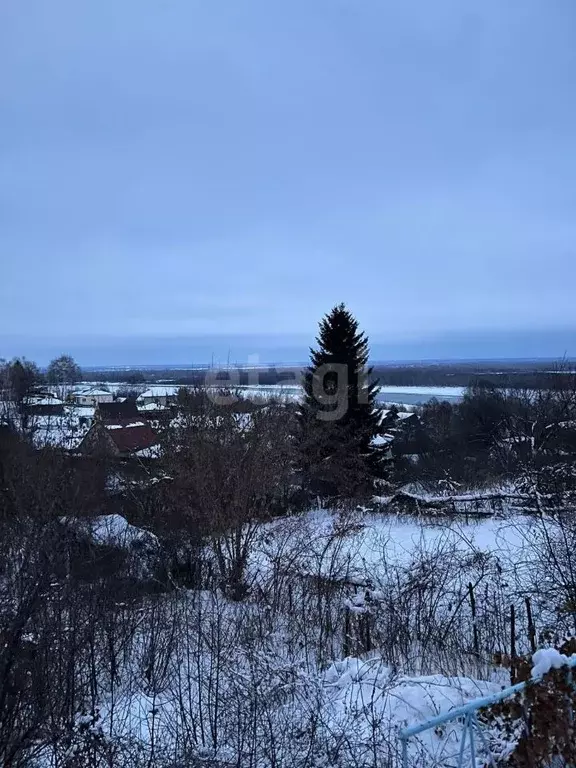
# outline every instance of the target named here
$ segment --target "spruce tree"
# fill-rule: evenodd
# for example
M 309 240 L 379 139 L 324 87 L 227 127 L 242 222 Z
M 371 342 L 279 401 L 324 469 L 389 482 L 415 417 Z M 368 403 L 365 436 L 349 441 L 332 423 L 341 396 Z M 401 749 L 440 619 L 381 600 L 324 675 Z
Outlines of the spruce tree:
M 299 435 L 300 465 L 304 486 L 313 493 L 351 497 L 371 492 L 375 478 L 381 476 L 382 464 L 382 451 L 373 445 L 373 439 L 381 432 L 381 414 L 376 402 L 378 381 L 371 381 L 372 368 L 368 367 L 369 349 L 367 336 L 360 331 L 357 321 L 343 303 L 332 309 L 321 321 L 317 338 L 317 349 L 311 349 L 311 362 L 304 376 L 304 398 L 299 413 Z

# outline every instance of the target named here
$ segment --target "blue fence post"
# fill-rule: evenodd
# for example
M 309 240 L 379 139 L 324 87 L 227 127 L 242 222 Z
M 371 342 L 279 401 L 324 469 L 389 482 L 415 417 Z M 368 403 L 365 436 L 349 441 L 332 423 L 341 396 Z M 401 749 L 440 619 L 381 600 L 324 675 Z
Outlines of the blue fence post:
M 407 738 L 402 738 L 401 736 L 402 742 L 402 768 L 408 768 L 408 743 Z
M 463 764 L 464 755 L 466 742 L 466 737 L 467 731 L 466 727 L 467 715 L 465 718 L 463 731 L 460 746 L 458 762 L 458 768 L 462 768 Z

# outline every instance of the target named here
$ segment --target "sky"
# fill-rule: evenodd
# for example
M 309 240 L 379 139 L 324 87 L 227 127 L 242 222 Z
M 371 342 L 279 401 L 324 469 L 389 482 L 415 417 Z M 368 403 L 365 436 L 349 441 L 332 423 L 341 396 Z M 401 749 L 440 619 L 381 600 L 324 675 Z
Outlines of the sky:
M 0 358 L 22 354 L 44 363 L 50 356 L 71 350 L 82 364 L 194 363 L 217 357 L 302 360 L 322 314 L 343 300 L 370 336 L 374 357 L 405 358 L 576 356 L 576 319 L 573 315 L 576 266 L 576 4 L 573 0 L 170 0 L 6 0 L 0 4 Z

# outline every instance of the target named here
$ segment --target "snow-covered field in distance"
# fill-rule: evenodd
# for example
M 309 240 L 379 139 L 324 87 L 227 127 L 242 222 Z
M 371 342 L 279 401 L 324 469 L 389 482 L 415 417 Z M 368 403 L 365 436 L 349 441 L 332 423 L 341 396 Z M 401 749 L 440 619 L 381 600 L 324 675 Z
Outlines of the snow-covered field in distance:
M 461 399 L 466 389 L 462 387 L 406 386 L 380 386 L 378 400 L 383 403 L 414 404 L 412 405 L 422 404 L 434 398 L 456 402 Z M 301 386 L 295 382 L 285 384 L 263 385 L 256 384 L 239 386 L 235 388 L 246 397 L 277 397 L 289 399 L 297 399 L 301 396 L 302 390 Z M 144 389 L 153 396 L 163 396 L 175 394 L 180 387 L 177 385 L 139 384 L 138 389 Z M 110 391 L 115 392 L 125 387 L 130 387 L 135 385 L 115 383 L 98 383 L 99 387 L 104 387 Z M 91 382 L 83 382 L 78 388 L 89 386 Z

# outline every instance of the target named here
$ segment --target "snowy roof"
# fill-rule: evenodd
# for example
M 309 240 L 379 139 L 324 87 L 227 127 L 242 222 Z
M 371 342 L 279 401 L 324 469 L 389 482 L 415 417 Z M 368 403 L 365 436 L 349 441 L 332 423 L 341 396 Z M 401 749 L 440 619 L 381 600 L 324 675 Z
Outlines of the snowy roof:
M 138 410 L 141 411 L 149 412 L 164 410 L 163 406 L 155 402 L 151 402 L 144 404 L 138 404 Z
M 175 396 L 181 387 L 176 385 L 167 386 L 165 385 L 152 385 L 141 394 L 137 399 L 140 400 L 145 398 L 162 397 Z
M 158 438 L 156 434 L 150 425 L 144 422 L 134 422 L 118 428 L 110 428 L 118 425 L 107 425 L 106 428 L 109 435 L 121 453 L 135 454 L 144 449 L 148 449 L 157 444 Z
M 371 441 L 373 445 L 387 445 L 392 443 L 395 439 L 393 435 L 387 434 L 382 435 L 378 435 L 374 437 Z
M 41 406 L 43 405 L 60 406 L 64 404 L 62 400 L 54 396 L 48 395 L 42 396 L 33 396 L 28 399 L 27 404 L 30 405 L 36 405 Z
M 124 420 L 128 419 L 133 420 L 138 420 L 139 415 L 136 407 L 136 403 L 132 400 L 119 401 L 104 403 L 99 403 L 96 411 L 96 415 L 103 420 L 120 423 Z
M 86 387 L 75 391 L 75 396 L 98 396 L 111 395 L 110 391 L 101 388 L 93 387 Z
M 55 446 L 69 450 L 75 450 L 80 444 L 88 430 L 88 425 L 80 423 L 81 414 L 76 411 L 81 409 L 65 408 L 63 414 L 53 415 L 42 415 L 34 417 L 33 428 L 33 442 L 36 447 Z

